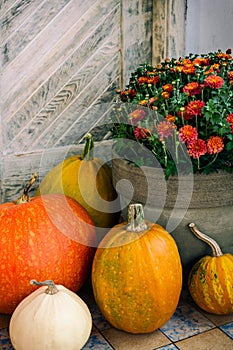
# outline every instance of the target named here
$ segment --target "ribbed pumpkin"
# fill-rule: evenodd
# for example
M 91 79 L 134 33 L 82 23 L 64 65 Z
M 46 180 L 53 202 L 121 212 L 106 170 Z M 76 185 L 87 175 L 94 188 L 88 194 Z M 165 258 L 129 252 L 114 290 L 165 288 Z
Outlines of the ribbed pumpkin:
M 133 204 L 129 206 L 129 224 L 121 223 L 110 230 L 100 243 L 95 255 L 92 267 L 92 282 L 94 297 L 99 308 L 106 319 L 116 328 L 131 333 L 148 333 L 155 330 L 167 322 L 173 314 L 177 306 L 180 295 L 182 283 L 182 270 L 180 258 L 176 244 L 171 235 L 159 225 L 144 220 L 143 211 L 141 204 Z
M 110 167 L 100 159 L 96 157 L 93 158 L 94 143 L 91 134 L 87 134 L 85 143 L 82 155 L 75 155 L 64 160 L 48 172 L 42 180 L 36 194 L 58 193 L 67 195 L 80 203 L 90 214 L 97 228 L 107 228 L 109 229 L 115 225 L 119 217 L 119 204 L 117 198 L 117 194 L 112 184 L 112 176 Z M 105 234 L 106 230 L 102 230 Z
M 190 272 L 188 282 L 188 288 L 193 299 L 198 306 L 209 313 L 222 315 L 233 313 L 233 255 L 228 253 L 223 254 L 217 242 L 205 234 L 200 231 L 194 223 L 190 223 L 189 226 L 191 230 L 195 235 L 198 238 L 209 244 L 212 250 L 212 256 L 204 256 L 194 265 Z
M 35 289 L 27 282 L 34 277 L 40 280 L 49 278 L 75 292 L 79 290 L 90 274 L 92 261 L 95 253 L 96 235 L 94 225 L 90 216 L 82 206 L 72 199 L 63 195 L 47 195 L 29 198 L 27 192 L 30 186 L 27 185 L 23 195 L 16 203 L 5 203 L 0 205 L 0 313 L 12 313 L 19 302 Z M 28 184 L 32 185 L 32 181 Z

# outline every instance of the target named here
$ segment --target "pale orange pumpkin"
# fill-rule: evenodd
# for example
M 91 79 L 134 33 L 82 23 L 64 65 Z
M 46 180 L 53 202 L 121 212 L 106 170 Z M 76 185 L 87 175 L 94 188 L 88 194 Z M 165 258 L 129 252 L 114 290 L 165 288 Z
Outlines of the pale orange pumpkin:
M 194 235 L 208 244 L 212 250 L 212 256 L 208 255 L 203 257 L 194 264 L 189 274 L 188 283 L 188 287 L 191 295 L 196 304 L 201 308 L 206 311 L 213 314 L 219 314 L 221 315 L 233 313 L 233 255 L 229 253 L 223 254 L 219 245 L 214 239 L 201 232 L 194 223 L 190 223 L 189 226 Z
M 115 327 L 130 333 L 148 333 L 153 331 L 160 327 L 168 321 L 173 314 L 177 306 L 179 300 L 182 284 L 182 267 L 176 243 L 170 234 L 161 226 L 144 220 L 142 206 L 139 204 L 133 204 L 129 206 L 129 221 L 128 225 L 124 223 L 116 226 L 105 236 L 98 247 L 93 261 L 92 272 L 92 283 L 95 300 L 104 317 Z
M 0 313 L 12 313 L 20 301 L 33 291 L 33 287 L 27 282 L 34 277 L 39 280 L 52 279 L 57 284 L 61 284 L 72 291 L 77 292 L 89 276 L 90 271 L 95 249 L 96 234 L 93 222 L 90 216 L 84 208 L 72 199 L 60 194 L 39 196 L 29 199 L 27 192 L 30 186 L 28 186 L 22 197 L 15 203 L 5 203 L 0 205 L 0 274 L 1 278 L 0 289 Z

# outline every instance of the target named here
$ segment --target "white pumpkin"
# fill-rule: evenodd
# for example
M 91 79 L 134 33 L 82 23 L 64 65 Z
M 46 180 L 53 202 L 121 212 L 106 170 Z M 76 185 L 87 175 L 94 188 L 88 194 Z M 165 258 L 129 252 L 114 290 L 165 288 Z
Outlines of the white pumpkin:
M 10 338 L 13 346 L 16 350 L 26 350 L 30 349 L 37 350 L 78 350 L 82 348 L 87 341 L 90 335 L 92 327 L 92 320 L 90 312 L 86 304 L 78 295 L 61 285 L 56 285 L 51 281 L 37 282 L 33 280 L 31 283 L 35 285 L 43 285 L 28 296 L 17 306 L 12 315 L 9 327 Z

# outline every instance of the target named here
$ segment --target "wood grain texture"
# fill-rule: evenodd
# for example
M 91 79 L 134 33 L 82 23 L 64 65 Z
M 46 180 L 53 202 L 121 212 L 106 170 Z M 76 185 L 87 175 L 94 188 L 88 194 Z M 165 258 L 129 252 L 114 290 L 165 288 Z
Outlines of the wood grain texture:
M 159 3 L 162 11 L 165 0 L 123 0 L 40 0 L 1 0 L 0 5 L 0 39 L 1 47 L 0 62 L 1 66 L 0 111 L 0 198 L 1 202 L 15 199 L 24 184 L 36 170 L 42 176 L 62 159 L 78 149 L 85 133 L 91 130 L 99 141 L 100 149 L 109 119 L 109 114 L 116 97 L 115 89 L 123 86 L 127 83 L 131 73 L 140 63 L 153 61 L 152 53 L 158 56 L 161 46 L 154 47 L 155 20 L 165 23 L 163 16 L 156 17 L 154 9 Z M 181 13 L 171 31 L 175 42 L 177 22 L 181 21 L 182 13 L 174 2 L 173 21 L 176 14 Z M 104 157 L 110 158 L 109 148 L 105 145 L 100 153 Z M 181 5 L 186 0 L 178 0 Z

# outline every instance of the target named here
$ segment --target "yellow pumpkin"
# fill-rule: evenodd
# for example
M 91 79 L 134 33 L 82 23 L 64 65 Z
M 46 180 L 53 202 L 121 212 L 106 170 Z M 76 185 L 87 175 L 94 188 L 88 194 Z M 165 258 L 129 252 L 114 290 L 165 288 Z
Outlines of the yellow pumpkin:
M 75 155 L 64 160 L 48 172 L 42 180 L 40 185 L 35 195 L 53 193 L 64 194 L 74 199 L 82 205 L 88 212 L 92 218 L 97 229 L 98 228 L 107 228 L 109 229 L 117 223 L 119 216 L 119 203 L 117 198 L 117 194 L 112 183 L 112 179 L 111 168 L 99 158 L 93 158 L 93 153 L 94 143 L 91 134 L 87 134 L 85 143 L 82 155 Z
M 180 258 L 176 244 L 171 235 L 162 226 L 144 220 L 142 204 L 133 204 L 129 206 L 129 224 L 124 223 L 117 225 L 104 237 L 96 251 L 92 267 L 92 283 L 95 300 L 104 317 L 116 328 L 131 333 L 149 333 L 160 327 L 168 321 L 176 309 L 180 295 L 182 284 L 182 270 Z
M 209 244 L 212 249 L 212 256 L 204 256 L 193 266 L 189 274 L 188 283 L 188 287 L 191 295 L 196 304 L 202 309 L 210 313 L 222 315 L 233 313 L 233 255 L 228 253 L 223 254 L 217 242 L 205 234 L 200 231 L 194 223 L 190 223 L 189 226 L 191 230 L 195 235 L 198 238 Z

